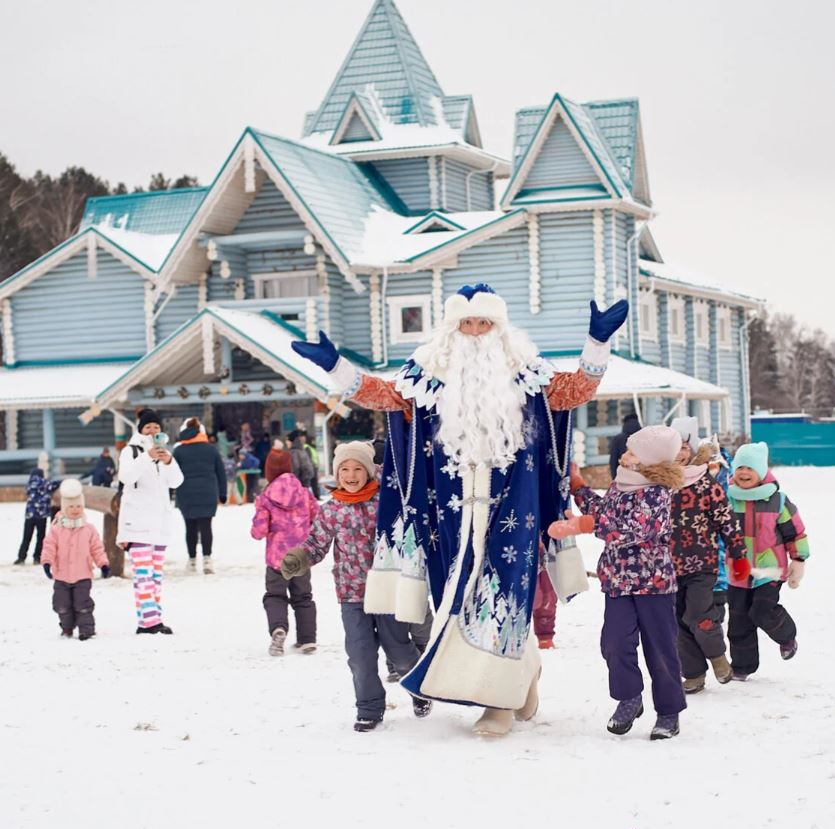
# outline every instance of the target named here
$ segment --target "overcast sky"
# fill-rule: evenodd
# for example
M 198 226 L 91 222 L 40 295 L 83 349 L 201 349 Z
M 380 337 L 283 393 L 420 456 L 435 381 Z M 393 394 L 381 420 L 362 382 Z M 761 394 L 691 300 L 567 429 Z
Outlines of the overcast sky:
M 659 214 L 651 226 L 666 261 L 702 274 L 731 289 L 766 298 L 772 309 L 789 311 L 835 338 L 832 194 L 835 190 L 835 51 L 831 42 L 835 12 L 833 4 L 810 0 L 642 0 L 632 3 L 590 0 L 396 0 L 400 10 L 446 94 L 474 94 L 485 147 L 510 158 L 514 110 L 547 102 L 555 91 L 578 101 L 627 96 L 640 97 L 652 195 Z M 298 138 L 304 112 L 317 107 L 371 6 L 373 0 L 106 0 L 0 0 L 0 148 L 25 176 L 39 168 L 52 174 L 79 164 L 111 181 L 144 186 L 156 170 L 173 177 L 188 172 L 208 184 L 246 125 Z

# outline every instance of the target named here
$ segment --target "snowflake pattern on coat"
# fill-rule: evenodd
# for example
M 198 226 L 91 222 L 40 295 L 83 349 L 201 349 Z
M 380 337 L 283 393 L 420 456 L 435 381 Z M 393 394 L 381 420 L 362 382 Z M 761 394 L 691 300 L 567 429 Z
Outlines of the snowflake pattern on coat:
M 606 543 L 598 563 L 597 572 L 602 591 L 614 598 L 630 595 L 653 595 L 674 593 L 677 589 L 674 567 L 669 546 L 671 530 L 671 490 L 661 486 L 650 486 L 630 492 L 621 492 L 613 482 L 603 497 L 588 487 L 581 487 L 573 495 L 580 511 L 593 516 L 596 524 L 595 535 Z
M 313 565 L 323 560 L 333 544 L 334 565 L 333 572 L 338 602 L 363 602 L 368 572 L 372 565 L 375 547 L 375 537 L 379 498 L 379 491 L 370 500 L 357 503 L 345 503 L 333 499 L 325 503 L 313 523 L 309 537 L 303 545 Z
M 722 539 L 728 556 L 735 559 L 745 557 L 746 551 L 743 533 L 737 517 L 721 484 L 707 472 L 695 482 L 673 494 L 671 511 L 672 525 L 670 548 L 678 577 L 705 572 L 718 575 L 719 562 L 720 538 Z
M 50 517 L 51 512 L 52 494 L 60 485 L 60 481 L 47 480 L 41 475 L 32 472 L 27 483 L 26 492 L 27 497 L 25 515 L 27 519 L 33 518 L 38 519 Z

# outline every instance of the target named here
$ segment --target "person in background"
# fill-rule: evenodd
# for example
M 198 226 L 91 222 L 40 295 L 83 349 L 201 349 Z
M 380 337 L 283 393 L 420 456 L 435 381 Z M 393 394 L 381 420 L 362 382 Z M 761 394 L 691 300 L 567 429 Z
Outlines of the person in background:
M 102 579 L 110 577 L 110 569 L 102 541 L 95 527 L 85 521 L 83 489 L 81 482 L 75 479 L 66 479 L 60 484 L 61 507 L 45 541 L 43 555 L 43 567 L 46 577 L 53 581 L 53 608 L 59 618 L 62 635 L 71 639 L 77 626 L 79 633 L 79 641 L 85 641 L 95 635 L 94 602 L 91 596 L 93 564 L 101 568 Z
M 307 655 L 316 651 L 316 606 L 312 596 L 310 571 L 288 579 L 279 571 L 288 550 L 304 542 L 309 535 L 311 524 L 319 512 L 319 505 L 309 490 L 304 488 L 292 472 L 292 460 L 289 452 L 273 447 L 266 459 L 265 474 L 268 484 L 264 492 L 256 497 L 251 533 L 255 540 L 266 540 L 266 557 L 265 592 L 263 599 L 271 639 L 268 651 L 271 656 L 282 656 L 289 625 L 288 604 L 294 611 L 296 630 L 295 647 Z
M 253 502 L 256 495 L 259 475 L 261 468 L 257 457 L 253 454 L 241 448 L 238 453 L 238 461 L 237 468 L 239 472 L 245 472 L 246 498 L 248 502 Z
M 259 468 L 263 470 L 265 467 L 266 458 L 269 453 L 271 446 L 270 436 L 266 432 L 262 432 L 254 446 L 252 452 L 258 459 L 259 463 Z
M 20 565 L 25 563 L 33 534 L 36 533 L 36 541 L 33 559 L 34 564 L 40 563 L 47 522 L 51 515 L 51 504 L 52 494 L 59 486 L 61 482 L 46 479 L 43 470 L 37 467 L 31 471 L 26 488 L 26 502 L 23 539 L 19 548 L 17 558 L 14 563 Z
M 240 434 L 238 444 L 238 448 L 244 450 L 248 453 L 252 452 L 255 440 L 249 422 L 242 422 L 240 429 Z
M 169 490 L 178 488 L 183 483 L 183 474 L 176 460 L 166 447 L 167 435 L 162 432 L 162 422 L 158 413 L 150 409 L 144 409 L 139 413 L 137 430 L 120 454 L 118 474 L 122 489 L 118 519 L 117 541 L 129 554 L 132 562 L 134 595 L 138 621 L 137 634 L 172 634 L 173 630 L 162 622 L 161 587 L 166 549 L 169 543 L 173 510 Z
M 179 441 L 174 450 L 174 457 L 182 470 L 183 482 L 176 492 L 176 503 L 182 514 L 185 522 L 189 572 L 196 572 L 198 541 L 201 546 L 204 575 L 214 573 L 211 556 L 213 543 L 212 520 L 216 513 L 218 502 L 227 503 L 226 471 L 217 448 L 209 442 L 204 425 L 195 416 L 186 420 L 180 428 Z
M 91 485 L 96 486 L 111 487 L 114 478 L 116 474 L 116 466 L 114 461 L 109 452 L 109 448 L 104 447 L 101 454 L 88 474 L 91 478 Z
M 309 453 L 305 447 L 305 440 L 303 432 L 297 429 L 288 434 L 293 465 L 293 472 L 300 481 L 304 487 L 313 490 L 314 486 L 314 481 L 317 477 L 315 469 Z
M 610 445 L 610 451 L 609 466 L 611 475 L 613 479 L 616 477 L 620 458 L 626 451 L 628 438 L 641 428 L 639 419 L 636 413 L 629 413 L 623 419 L 621 432 L 612 439 Z
M 533 618 L 534 632 L 537 638 L 539 649 L 554 649 L 554 640 L 558 597 L 550 576 L 545 567 L 546 548 L 541 541 L 539 547 L 539 568 L 537 578 L 533 609 Z

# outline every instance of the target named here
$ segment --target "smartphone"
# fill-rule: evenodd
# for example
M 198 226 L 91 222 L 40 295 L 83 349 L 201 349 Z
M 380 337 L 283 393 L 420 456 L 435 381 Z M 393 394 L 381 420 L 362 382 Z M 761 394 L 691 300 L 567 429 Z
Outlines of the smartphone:
M 154 435 L 153 438 L 155 446 L 159 448 L 165 448 L 169 441 L 168 433 L 160 432 Z

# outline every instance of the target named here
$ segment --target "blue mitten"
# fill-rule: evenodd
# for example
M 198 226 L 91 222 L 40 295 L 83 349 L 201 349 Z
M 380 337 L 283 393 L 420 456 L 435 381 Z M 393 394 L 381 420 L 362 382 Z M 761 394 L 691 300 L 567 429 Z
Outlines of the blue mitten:
M 591 315 L 589 329 L 589 335 L 598 342 L 606 343 L 625 321 L 628 314 L 629 304 L 623 298 L 604 311 L 600 311 L 595 300 L 590 301 Z
M 339 359 L 339 354 L 336 348 L 324 332 L 320 330 L 318 343 L 309 343 L 302 341 L 294 341 L 291 345 L 292 349 L 298 354 L 316 364 L 329 373 L 335 367 Z
M 103 579 L 108 579 L 111 575 L 111 568 L 107 565 L 101 566 L 101 575 Z
M 51 566 L 48 562 L 43 565 L 44 572 L 48 579 L 53 579 L 53 577 L 51 571 Z

